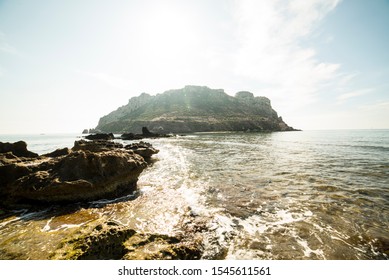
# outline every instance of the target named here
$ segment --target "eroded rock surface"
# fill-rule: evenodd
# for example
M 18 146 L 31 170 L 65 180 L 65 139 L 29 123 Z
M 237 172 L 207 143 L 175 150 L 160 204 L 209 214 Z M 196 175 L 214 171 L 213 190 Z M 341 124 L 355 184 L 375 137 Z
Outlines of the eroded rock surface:
M 0 143 L 3 153 L 0 154 L 0 202 L 3 206 L 12 208 L 26 205 L 81 202 L 104 198 L 116 197 L 134 191 L 140 173 L 146 168 L 147 164 L 141 154 L 148 157 L 157 152 L 150 144 L 143 143 L 137 148 L 124 150 L 123 145 L 109 141 L 89 141 L 81 140 L 76 142 L 71 150 L 64 148 L 42 156 L 28 151 L 24 142 L 11 144 L 7 143 Z
M 200 259 L 203 253 L 203 242 L 201 234 L 202 227 L 205 229 L 205 221 L 203 226 L 197 221 L 183 217 L 188 220 L 182 222 L 182 227 L 177 235 L 169 235 L 157 233 L 144 233 L 138 232 L 133 229 L 118 224 L 112 221 L 105 222 L 96 226 L 92 231 L 81 232 L 77 235 L 63 241 L 52 255 L 51 259 L 95 260 L 102 259 L 153 260 L 189 260 Z

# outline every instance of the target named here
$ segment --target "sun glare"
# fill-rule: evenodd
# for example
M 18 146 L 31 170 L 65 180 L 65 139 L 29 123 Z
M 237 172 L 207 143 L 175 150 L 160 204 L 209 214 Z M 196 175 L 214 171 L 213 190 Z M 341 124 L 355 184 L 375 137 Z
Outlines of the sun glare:
M 143 50 L 148 57 L 155 63 L 162 63 L 169 62 L 170 65 L 177 65 L 187 56 L 194 45 L 195 39 L 195 27 L 189 15 L 185 14 L 180 10 L 171 8 L 162 7 L 150 11 L 147 17 L 144 21 L 139 31 L 143 45 Z

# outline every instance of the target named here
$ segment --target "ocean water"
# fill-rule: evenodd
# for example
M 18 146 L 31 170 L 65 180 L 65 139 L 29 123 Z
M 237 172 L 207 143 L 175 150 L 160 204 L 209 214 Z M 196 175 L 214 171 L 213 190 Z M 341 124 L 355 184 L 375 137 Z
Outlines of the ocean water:
M 66 133 L 64 134 L 24 134 L 0 135 L 0 142 L 8 142 L 13 143 L 21 140 L 27 142 L 27 149 L 31 151 L 39 154 L 43 154 L 51 152 L 57 149 L 66 147 L 70 148 L 74 146 L 74 142 L 82 137 L 82 135 L 74 133 Z
M 173 235 L 179 228 L 182 215 L 189 209 L 195 216 L 202 217 L 207 221 L 207 230 L 201 233 L 204 239 L 205 259 L 217 256 L 226 259 L 389 259 L 389 130 L 338 130 L 265 133 L 201 133 L 179 137 L 154 139 L 148 141 L 160 150 L 152 164 L 141 175 L 138 182 L 138 192 L 132 196 L 111 201 L 96 201 L 73 212 L 64 212 L 58 209 L 45 209 L 38 212 L 19 211 L 12 216 L 0 220 L 0 259 L 46 259 L 56 250 L 59 243 L 81 229 L 93 226 L 103 221 L 110 220 L 146 233 L 155 232 Z M 71 147 L 77 135 L 47 136 L 24 137 L 30 150 L 42 153 L 66 146 Z M 0 141 L 14 141 L 1 136 Z

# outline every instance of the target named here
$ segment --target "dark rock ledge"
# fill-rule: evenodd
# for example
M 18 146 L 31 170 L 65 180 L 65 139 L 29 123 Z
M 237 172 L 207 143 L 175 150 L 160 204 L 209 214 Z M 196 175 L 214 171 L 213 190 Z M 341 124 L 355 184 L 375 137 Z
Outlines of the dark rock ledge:
M 91 141 L 82 140 L 76 141 L 72 149 L 65 148 L 40 156 L 27 150 L 27 144 L 22 141 L 14 143 L 0 143 L 0 205 L 5 208 L 14 208 L 27 207 L 33 205 L 44 205 L 90 201 L 98 199 L 116 197 L 130 193 L 135 190 L 138 177 L 147 166 L 146 159 L 159 152 L 149 144 L 143 142 L 126 147 L 120 144 L 109 141 Z

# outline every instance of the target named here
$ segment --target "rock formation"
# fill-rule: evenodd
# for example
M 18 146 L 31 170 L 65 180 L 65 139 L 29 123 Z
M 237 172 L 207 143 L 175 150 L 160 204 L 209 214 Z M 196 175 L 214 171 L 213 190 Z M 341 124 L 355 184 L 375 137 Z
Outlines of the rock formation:
M 183 133 L 217 131 L 280 131 L 295 130 L 288 126 L 271 106 L 270 100 L 265 97 L 255 97 L 253 93 L 245 91 L 239 92 L 233 97 L 225 93 L 224 90 L 198 86 L 187 86 L 183 89 L 171 90 L 152 96 L 144 93 L 137 97 L 131 98 L 128 104 L 121 107 L 100 119 L 96 129 L 104 132 L 125 133 L 130 132 L 135 133 L 139 133 L 143 127 L 148 127 L 152 133 Z
M 156 233 L 139 233 L 132 229 L 118 224 L 112 221 L 97 225 L 91 232 L 81 233 L 62 242 L 57 250 L 52 254 L 51 259 L 94 260 L 121 259 L 132 260 L 169 260 L 173 259 L 180 260 L 191 260 L 200 259 L 203 252 L 202 239 L 199 233 L 201 224 L 205 229 L 205 222 L 184 216 L 185 220 L 185 224 L 178 235 L 172 236 Z
M 125 146 L 125 149 L 131 150 L 135 153 L 141 156 L 146 159 L 148 159 L 153 155 L 159 152 L 160 151 L 154 148 L 153 148 L 151 144 L 142 141 L 138 143 L 135 143 Z
M 38 157 L 38 154 L 32 152 L 27 150 L 27 146 L 26 142 L 22 141 L 17 141 L 19 142 L 11 143 L 6 143 L 0 142 L 0 154 L 3 153 L 11 152 L 14 156 L 21 157 L 29 157 L 33 158 Z
M 76 142 L 72 149 L 60 149 L 48 154 L 40 156 L 27 150 L 25 144 L 18 142 L 13 144 L 7 143 L 0 143 L 1 150 L 0 157 L 0 203 L 6 207 L 18 207 L 18 205 L 34 205 L 88 201 L 103 198 L 117 197 L 135 190 L 138 177 L 147 165 L 144 158 L 148 158 L 159 151 L 149 144 L 141 142 L 138 146 L 134 145 L 126 149 L 120 144 L 108 141 L 91 141 L 81 140 Z

